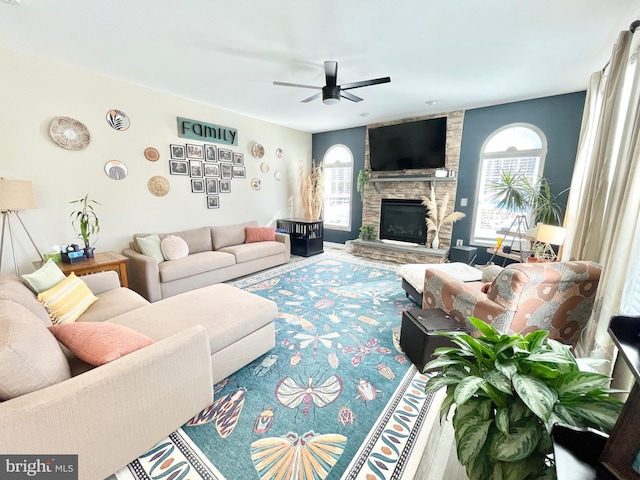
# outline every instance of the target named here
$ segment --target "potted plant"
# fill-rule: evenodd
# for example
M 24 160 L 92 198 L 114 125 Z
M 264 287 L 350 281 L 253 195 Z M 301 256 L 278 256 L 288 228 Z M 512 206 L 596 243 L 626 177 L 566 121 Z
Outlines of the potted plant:
M 97 201 L 89 199 L 88 194 L 83 197 L 83 198 L 69 202 L 72 204 L 79 204 L 80 209 L 71 213 L 70 216 L 74 228 L 78 234 L 77 238 L 83 239 L 85 255 L 88 258 L 93 257 L 96 238 L 91 237 L 97 237 L 100 230 L 99 220 L 94 209 L 94 205 L 101 205 Z
M 372 240 L 374 235 L 374 227 L 370 225 L 362 225 L 359 230 L 359 238 L 365 240 Z
M 357 177 L 356 186 L 357 192 L 360 192 L 361 200 L 364 201 L 364 191 L 367 184 L 368 184 L 371 177 L 371 169 L 363 168 L 359 170 Z
M 512 173 L 508 171 L 502 171 L 499 181 L 489 187 L 494 191 L 491 200 L 497 201 L 497 207 L 516 213 L 529 212 L 531 225 L 535 226 L 538 222 L 550 225 L 561 225 L 564 214 L 564 206 L 557 201 L 558 197 L 567 192 L 568 188 L 555 195 L 551 192 L 549 180 L 542 178 L 533 185 L 526 176 L 521 172 Z
M 465 214 L 461 212 L 455 212 L 446 213 L 447 206 L 449 202 L 449 194 L 446 193 L 440 204 L 436 201 L 434 188 L 431 184 L 431 190 L 430 197 L 425 196 L 421 197 L 422 205 L 428 209 L 426 218 L 427 230 L 428 232 L 435 231 L 432 243 L 432 248 L 437 249 L 439 248 L 439 232 L 442 226 L 455 223 L 457 221 L 465 217 Z
M 503 479 L 531 480 L 555 478 L 552 455 L 551 428 L 557 422 L 578 427 L 589 427 L 608 432 L 613 428 L 623 403 L 610 397 L 609 393 L 618 392 L 608 388 L 610 379 L 602 374 L 580 371 L 578 363 L 567 346 L 548 338 L 548 331 L 538 330 L 526 335 L 504 335 L 481 320 L 473 317 L 468 320 L 481 333 L 477 339 L 467 334 L 441 333 L 451 339 L 456 346 L 437 348 L 434 354 L 436 358 L 426 365 L 424 369 L 443 368 L 440 372 L 427 381 L 425 389 L 427 393 L 446 387 L 446 396 L 440 411 L 441 422 L 447 416 L 451 407 L 455 405 L 453 421 L 458 459 L 465 467 L 470 480 Z

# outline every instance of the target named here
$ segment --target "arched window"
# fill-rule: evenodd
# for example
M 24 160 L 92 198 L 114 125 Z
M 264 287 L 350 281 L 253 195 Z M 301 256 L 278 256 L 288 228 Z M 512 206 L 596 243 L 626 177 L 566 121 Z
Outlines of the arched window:
M 478 245 L 493 246 L 498 238 L 497 229 L 508 229 L 513 223 L 518 213 L 497 209 L 496 201 L 491 199 L 495 192 L 492 188 L 500 179 L 503 172 L 507 172 L 524 175 L 532 185 L 537 183 L 542 175 L 547 148 L 546 138 L 541 130 L 533 125 L 525 124 L 509 124 L 495 131 L 486 139 L 480 153 L 480 166 L 477 187 L 477 194 L 472 243 Z M 520 212 L 526 216 L 529 212 Z
M 353 185 L 353 172 L 354 164 L 352 152 L 346 146 L 339 144 L 331 147 L 326 153 L 323 160 L 324 174 L 324 210 L 323 219 L 325 228 L 340 230 L 351 230 L 352 191 Z

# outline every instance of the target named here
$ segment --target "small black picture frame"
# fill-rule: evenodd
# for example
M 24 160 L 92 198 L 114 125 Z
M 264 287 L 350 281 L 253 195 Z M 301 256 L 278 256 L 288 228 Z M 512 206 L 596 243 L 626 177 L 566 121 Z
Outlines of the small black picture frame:
M 204 179 L 201 179 L 197 178 L 195 179 L 191 179 L 191 189 L 192 193 L 204 193 L 205 189 L 205 184 Z
M 201 178 L 204 176 L 203 173 L 203 165 L 202 167 L 203 162 L 199 160 L 189 160 L 189 169 L 190 177 L 195 178 Z
M 186 161 L 170 160 L 170 174 L 175 175 L 189 175 L 188 163 Z
M 214 178 L 206 178 L 205 180 L 206 190 L 206 194 L 209 195 L 213 195 L 218 194 L 219 191 L 218 186 L 218 180 Z
M 232 164 L 221 164 L 221 174 L 220 178 L 223 179 L 229 180 L 232 178 L 232 174 L 233 168 Z
M 219 185 L 219 192 L 222 193 L 230 193 L 231 191 L 231 181 L 229 180 L 220 180 Z
M 216 163 L 204 162 L 203 166 L 204 168 L 204 176 L 207 177 L 219 177 L 220 175 L 220 165 Z
M 233 153 L 231 150 L 225 149 L 218 149 L 218 158 L 219 162 L 233 163 Z
M 233 169 L 232 174 L 232 178 L 246 178 L 246 168 L 243 166 L 234 166 Z
M 207 208 L 211 209 L 215 209 L 219 208 L 219 197 L 217 196 L 207 196 Z
M 185 145 L 175 144 L 171 144 L 170 147 L 170 158 L 173 159 L 185 159 Z
M 215 145 L 209 144 L 205 144 L 204 147 L 204 151 L 205 155 L 204 160 L 207 161 L 212 162 L 216 162 L 217 160 L 217 148 Z
M 204 159 L 204 150 L 203 145 L 190 144 L 186 144 L 186 150 L 187 158 L 202 159 Z
M 242 153 L 234 152 L 233 155 L 233 165 L 238 166 L 243 166 L 244 164 L 244 154 Z

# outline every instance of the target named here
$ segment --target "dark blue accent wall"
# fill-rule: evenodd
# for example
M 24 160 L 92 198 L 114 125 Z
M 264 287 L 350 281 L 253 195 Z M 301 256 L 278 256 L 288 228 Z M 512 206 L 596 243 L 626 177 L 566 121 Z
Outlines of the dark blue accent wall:
M 352 191 L 353 202 L 352 207 L 351 231 L 345 231 L 324 229 L 324 240 L 329 242 L 340 243 L 345 243 L 345 241 L 357 238 L 362 220 L 362 202 L 359 194 L 356 190 L 356 181 L 357 175 L 360 169 L 364 168 L 366 127 L 359 127 L 350 129 L 314 134 L 312 137 L 312 158 L 318 162 L 322 161 L 328 149 L 336 144 L 340 144 L 344 145 L 350 149 L 354 158 L 354 179 Z
M 585 91 L 568 94 L 475 109 L 465 110 L 459 167 L 456 206 L 456 210 L 465 213 L 466 217 L 453 225 L 452 245 L 458 239 L 462 239 L 469 246 L 475 202 L 480 150 L 484 142 L 491 133 L 503 126 L 514 123 L 522 123 L 533 124 L 542 130 L 546 136 L 548 149 L 543 176 L 550 180 L 552 190 L 555 194 L 570 186 L 577 149 L 585 97 Z M 350 148 L 354 156 L 354 174 L 352 224 L 352 232 L 325 230 L 324 240 L 343 244 L 346 240 L 357 238 L 362 219 L 362 203 L 355 189 L 355 180 L 357 173 L 364 165 L 366 126 L 317 134 L 312 135 L 312 156 L 317 161 L 321 161 L 329 148 L 336 144 L 343 144 Z M 486 247 L 478 247 L 478 257 L 475 264 L 485 264 L 490 256 L 486 251 Z M 468 198 L 467 207 L 460 207 L 460 198 Z M 566 202 L 566 195 L 559 197 L 562 203 Z
M 465 111 L 460 157 L 456 204 L 456 210 L 465 213 L 466 217 L 453 225 L 452 245 L 458 239 L 462 239 L 465 245 L 469 245 L 472 231 L 472 224 L 475 202 L 480 150 L 487 137 L 496 130 L 505 125 L 515 123 L 526 123 L 536 125 L 547 137 L 547 153 L 543 175 L 550 181 L 551 190 L 556 194 L 570 186 L 579 137 L 586 92 L 568 94 L 469 110 Z M 485 248 L 479 246 L 476 264 L 485 264 L 490 257 Z M 462 208 L 459 201 L 463 198 L 468 198 L 468 205 Z M 562 203 L 566 203 L 566 194 L 558 198 Z

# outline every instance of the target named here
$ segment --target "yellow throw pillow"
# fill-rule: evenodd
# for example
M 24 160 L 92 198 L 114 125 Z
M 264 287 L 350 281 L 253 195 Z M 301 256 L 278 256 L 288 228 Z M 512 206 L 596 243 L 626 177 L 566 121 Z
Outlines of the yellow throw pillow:
M 45 307 L 53 324 L 66 323 L 74 322 L 93 303 L 97 300 L 86 284 L 72 272 L 68 277 L 50 289 L 40 293 L 37 298 Z

